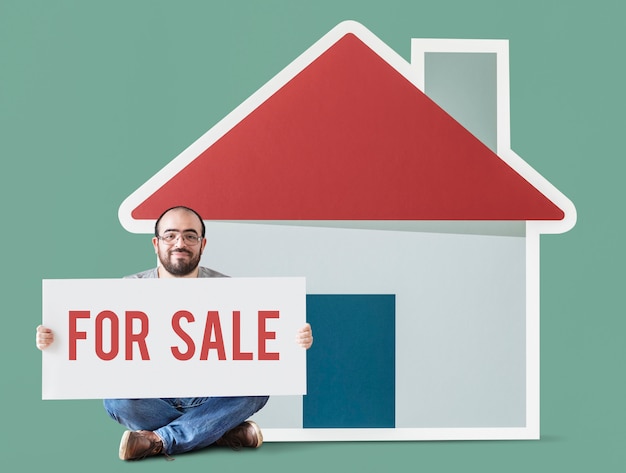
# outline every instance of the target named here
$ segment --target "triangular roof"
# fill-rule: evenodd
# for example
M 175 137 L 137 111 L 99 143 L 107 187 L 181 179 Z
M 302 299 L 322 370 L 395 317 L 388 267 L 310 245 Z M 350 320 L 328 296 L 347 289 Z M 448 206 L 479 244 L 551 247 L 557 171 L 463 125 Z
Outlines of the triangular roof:
M 410 66 L 367 30 L 355 22 L 344 22 L 334 29 L 128 198 L 120 207 L 120 220 L 130 230 L 129 222 L 154 221 L 163 210 L 174 205 L 187 205 L 196 209 L 207 220 L 514 220 L 561 221 L 566 212 L 475 137 L 416 87 Z

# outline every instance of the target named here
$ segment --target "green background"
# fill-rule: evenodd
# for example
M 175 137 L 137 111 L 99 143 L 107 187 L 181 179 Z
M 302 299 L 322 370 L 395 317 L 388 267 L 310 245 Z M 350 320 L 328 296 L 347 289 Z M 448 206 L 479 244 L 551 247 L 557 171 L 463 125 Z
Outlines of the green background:
M 624 3 L 619 1 L 482 0 L 382 1 L 36 1 L 0 0 L 0 188 L 4 234 L 0 288 L 4 323 L 2 333 L 2 423 L 0 445 L 3 466 L 28 472 L 51 467 L 54 471 L 233 471 L 528 471 L 621 472 L 626 461 L 624 275 L 624 151 L 625 117 Z M 541 237 L 541 441 L 317 443 L 274 443 L 254 451 L 209 450 L 178 456 L 174 463 L 157 458 L 137 463 L 119 462 L 116 453 L 122 428 L 106 417 L 99 401 L 40 401 L 40 354 L 34 345 L 34 329 L 41 317 L 41 279 L 117 277 L 151 267 L 155 259 L 147 236 L 126 233 L 116 218 L 122 200 L 335 25 L 345 19 L 357 19 L 408 61 L 411 37 L 510 39 L 512 148 L 576 204 L 579 222 L 569 233 Z

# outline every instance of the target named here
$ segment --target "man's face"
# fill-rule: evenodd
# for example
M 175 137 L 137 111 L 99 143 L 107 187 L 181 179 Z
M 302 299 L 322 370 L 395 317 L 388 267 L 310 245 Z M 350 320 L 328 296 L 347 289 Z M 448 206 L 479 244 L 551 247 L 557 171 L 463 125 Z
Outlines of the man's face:
M 193 272 L 199 264 L 202 253 L 207 240 L 203 238 L 195 244 L 185 240 L 184 236 L 191 236 L 202 237 L 201 225 L 196 215 L 183 209 L 175 209 L 164 215 L 159 223 L 158 233 L 161 238 L 153 237 L 153 244 L 162 267 L 173 276 L 179 277 L 186 276 Z M 177 237 L 172 241 L 167 242 L 162 238 L 169 234 Z

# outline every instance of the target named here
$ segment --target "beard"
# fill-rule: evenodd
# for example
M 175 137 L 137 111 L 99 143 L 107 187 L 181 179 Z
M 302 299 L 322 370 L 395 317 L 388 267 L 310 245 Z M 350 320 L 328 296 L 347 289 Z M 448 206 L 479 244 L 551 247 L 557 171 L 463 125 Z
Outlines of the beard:
M 199 264 L 201 256 L 201 252 L 194 256 L 193 253 L 185 249 L 173 249 L 158 253 L 159 260 L 166 271 L 172 275 L 180 277 L 188 275 L 196 269 Z M 182 259 L 172 259 L 171 255 L 177 252 L 186 253 L 192 257 L 186 261 Z

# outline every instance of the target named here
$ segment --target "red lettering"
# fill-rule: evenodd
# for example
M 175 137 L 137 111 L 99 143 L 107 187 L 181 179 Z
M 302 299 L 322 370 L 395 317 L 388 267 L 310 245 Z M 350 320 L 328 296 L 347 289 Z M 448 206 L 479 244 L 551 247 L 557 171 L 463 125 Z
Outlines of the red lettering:
M 266 341 L 277 337 L 275 332 L 266 331 L 266 320 L 269 318 L 279 318 L 279 311 L 258 311 L 258 360 L 279 360 L 279 353 L 275 352 L 266 352 Z
M 241 352 L 241 339 L 240 316 L 240 311 L 233 311 L 232 323 L 233 327 L 233 360 L 253 360 L 253 354 L 250 352 Z
M 125 350 L 125 360 L 133 360 L 133 351 L 132 347 L 133 343 L 137 343 L 141 356 L 141 360 L 148 360 L 150 359 L 145 339 L 148 334 L 149 326 L 148 316 L 144 313 L 139 311 L 126 311 L 125 327 L 126 331 Z M 133 333 L 133 323 L 136 319 L 140 322 L 140 330 L 138 334 Z
M 200 360 L 208 360 L 208 353 L 210 349 L 216 349 L 218 353 L 218 360 L 225 360 L 226 358 L 220 320 L 218 311 L 209 311 L 207 315 L 202 347 L 200 356 Z M 213 332 L 215 332 L 215 340 L 211 341 Z
M 69 360 L 76 360 L 77 352 L 76 343 L 78 339 L 83 339 L 83 340 L 87 338 L 87 333 L 82 331 L 77 331 L 77 319 L 90 318 L 90 311 L 69 311 Z
M 189 322 L 194 322 L 194 315 L 187 311 L 177 311 L 172 318 L 172 326 L 176 334 L 186 343 L 188 348 L 186 352 L 182 352 L 176 347 L 171 347 L 171 351 L 175 358 L 181 361 L 185 361 L 190 359 L 193 357 L 195 350 L 195 345 L 192 338 L 185 332 L 184 332 L 180 326 L 180 319 L 184 318 Z
M 96 318 L 96 353 L 99 358 L 105 361 L 109 361 L 115 358 L 119 351 L 119 321 L 117 316 L 114 312 L 105 310 L 105 311 L 100 312 Z M 102 336 L 104 320 L 108 319 L 110 322 L 110 328 L 111 336 L 110 351 L 106 353 L 103 348 L 103 336 Z

